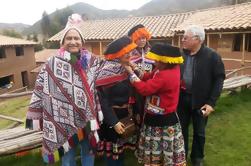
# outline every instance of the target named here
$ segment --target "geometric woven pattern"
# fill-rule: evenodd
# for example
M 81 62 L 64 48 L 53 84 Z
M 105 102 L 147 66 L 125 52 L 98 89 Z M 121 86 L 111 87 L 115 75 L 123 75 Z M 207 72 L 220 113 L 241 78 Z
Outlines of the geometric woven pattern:
M 43 151 L 44 155 L 52 155 L 63 146 L 68 148 L 63 151 L 67 152 L 72 145 L 65 146 L 70 138 L 74 136 L 78 133 L 82 133 L 81 129 L 85 128 L 87 123 L 96 119 L 90 105 L 87 99 L 87 91 L 83 91 L 86 87 L 83 83 L 81 78 L 74 68 L 64 57 L 57 55 L 58 56 L 53 56 L 46 62 L 47 68 L 44 66 L 38 76 L 27 115 L 28 120 L 38 120 L 43 124 Z M 102 62 L 99 58 L 92 56 L 88 51 L 84 52 L 90 56 L 88 64 L 89 68 L 85 71 L 87 76 L 86 80 L 90 86 L 90 91 L 93 93 L 95 101 L 93 101 L 95 114 L 101 111 L 99 104 L 99 100 L 96 93 L 95 86 L 96 73 L 98 73 Z M 36 129 L 34 124 L 31 128 Z M 78 139 L 82 139 L 80 134 Z M 42 127 L 37 125 L 35 126 Z

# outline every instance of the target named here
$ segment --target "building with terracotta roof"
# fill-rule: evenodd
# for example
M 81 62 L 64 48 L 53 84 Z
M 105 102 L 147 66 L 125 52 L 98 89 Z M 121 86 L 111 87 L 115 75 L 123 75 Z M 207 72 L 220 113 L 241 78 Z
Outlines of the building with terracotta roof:
M 151 32 L 152 36 L 151 41 L 163 41 L 172 42 L 172 38 L 174 34 L 171 29 L 175 28 L 192 14 L 190 13 L 183 13 L 179 14 L 175 14 L 158 16 L 136 17 L 121 18 L 101 20 L 88 20 L 82 23 L 79 28 L 81 31 L 85 40 L 85 45 L 87 49 L 98 55 L 102 55 L 107 45 L 113 40 L 123 36 L 123 35 L 127 35 L 128 31 L 133 27 L 138 24 L 143 24 Z M 64 30 L 61 31 L 54 36 L 49 39 L 50 42 L 58 42 L 64 33 Z
M 227 71 L 231 71 L 238 68 L 249 66 L 251 66 L 251 3 L 243 3 L 243 4 L 207 9 L 206 10 L 194 11 L 192 15 L 181 24 L 172 30 L 175 32 L 175 37 L 178 37 L 180 41 L 184 29 L 188 26 L 193 24 L 202 25 L 205 29 L 207 34 L 205 43 L 210 47 L 216 50 L 222 57 L 224 61 Z M 242 75 L 246 73 L 251 74 L 251 70 L 249 69 L 242 73 Z
M 36 66 L 35 62 L 34 49 L 35 42 L 28 41 L 26 40 L 9 37 L 0 35 L 0 94 L 15 90 L 24 87 L 28 87 L 32 85 L 34 81 L 31 77 L 30 71 Z
M 36 65 L 35 67 L 31 72 L 32 79 L 35 80 L 37 76 L 37 75 L 40 71 L 43 64 L 51 57 L 56 55 L 57 51 L 57 49 L 44 49 L 35 53 L 35 59 Z
M 37 67 L 43 64 L 51 57 L 56 55 L 57 51 L 57 49 L 43 49 L 43 50 L 36 52 L 35 55 L 36 67 Z
M 130 28 L 137 24 L 142 24 L 151 32 L 152 36 L 151 43 L 158 41 L 180 46 L 180 43 L 184 28 L 192 24 L 196 24 L 204 26 L 206 31 L 206 37 L 205 44 L 219 52 L 223 59 L 226 67 L 226 70 L 229 71 L 246 66 L 251 66 L 251 3 L 244 3 L 235 5 L 213 8 L 182 13 L 158 16 L 134 17 L 99 20 L 88 20 L 82 23 L 79 28 L 82 32 L 86 43 L 86 48 L 98 55 L 102 54 L 108 44 L 113 40 L 127 34 Z M 52 42 L 58 42 L 64 32 L 63 30 L 48 40 Z M 246 72 L 251 73 L 251 70 Z

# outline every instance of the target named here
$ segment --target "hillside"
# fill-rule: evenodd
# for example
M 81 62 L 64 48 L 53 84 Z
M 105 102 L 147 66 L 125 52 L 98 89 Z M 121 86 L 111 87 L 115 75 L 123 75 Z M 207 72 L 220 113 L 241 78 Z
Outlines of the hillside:
M 184 12 L 195 10 L 208 8 L 235 4 L 237 0 L 202 0 L 204 1 L 192 0 L 153 0 L 140 7 L 139 9 L 135 10 L 127 11 L 129 10 L 105 10 L 99 9 L 89 4 L 80 2 L 54 12 L 49 15 L 49 18 L 52 19 L 56 14 L 68 9 L 72 10 L 73 13 L 78 13 L 84 15 L 89 19 L 99 19 L 114 18 L 118 18 L 132 16 L 138 16 L 159 15 Z M 41 33 L 41 27 L 40 29 L 41 20 L 37 22 L 32 26 L 24 30 L 23 33 L 26 34 L 33 33 L 33 32 L 37 33 Z M 238 3 L 249 2 L 251 2 L 251 0 L 238 0 Z
M 58 10 L 50 14 L 48 18 L 53 19 L 53 17 L 63 10 L 72 10 L 73 13 L 78 13 L 82 15 L 84 15 L 89 19 L 102 19 L 118 17 L 125 17 L 129 15 L 129 11 L 125 10 L 105 10 L 99 9 L 93 6 L 86 3 L 84 3 L 80 2 L 73 5 L 67 7 L 63 9 Z M 40 24 L 41 26 L 41 20 L 39 20 L 32 26 L 28 28 L 23 31 L 23 34 L 28 34 L 33 32 L 37 33 L 41 33 L 41 29 Z
M 21 32 L 30 27 L 30 25 L 19 23 L 12 23 L 14 24 L 8 23 L 0 23 L 0 31 L 4 29 L 12 29 L 18 32 Z

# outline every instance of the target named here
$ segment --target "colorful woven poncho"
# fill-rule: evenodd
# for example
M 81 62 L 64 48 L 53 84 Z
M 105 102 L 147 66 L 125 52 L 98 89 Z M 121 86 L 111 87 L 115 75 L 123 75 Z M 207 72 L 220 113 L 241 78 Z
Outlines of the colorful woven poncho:
M 103 118 L 95 86 L 95 82 L 104 62 L 102 59 L 91 55 L 91 53 L 86 50 L 82 50 L 78 58 L 72 55 L 68 52 L 60 49 L 57 55 L 49 59 L 46 64 L 42 69 L 37 78 L 35 88 L 31 100 L 28 112 L 27 114 L 26 127 L 31 129 L 43 131 L 42 149 L 44 161 L 47 163 L 53 163 L 58 160 L 73 147 L 77 146 L 79 142 L 87 137 L 94 148 L 99 139 L 97 132 L 99 128 L 99 123 Z

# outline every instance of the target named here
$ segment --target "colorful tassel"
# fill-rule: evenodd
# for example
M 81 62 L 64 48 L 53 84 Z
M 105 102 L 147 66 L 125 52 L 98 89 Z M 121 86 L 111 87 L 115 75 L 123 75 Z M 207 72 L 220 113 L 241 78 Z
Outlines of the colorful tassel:
M 68 142 L 67 140 L 63 145 L 64 151 L 67 152 L 69 151 L 70 147 L 69 143 Z
M 77 133 L 79 141 L 82 141 L 84 138 L 84 134 L 83 129 L 78 129 L 78 133 Z
M 105 119 L 104 118 L 102 111 L 98 111 L 98 116 L 99 122 L 101 122 Z
M 48 159 L 49 163 L 54 163 L 55 162 L 54 157 L 54 156 L 55 155 L 51 154 L 49 156 L 48 154 Z
M 33 130 L 40 130 L 41 129 L 40 126 L 40 121 L 38 120 L 33 120 Z
M 72 137 L 74 143 L 74 147 L 78 145 L 79 141 L 78 135 L 76 134 L 75 133 Z
M 97 131 L 94 132 L 94 136 L 95 138 L 97 143 L 100 141 L 99 136 Z
M 55 151 L 53 155 L 54 157 L 54 162 L 55 162 L 59 161 L 60 157 L 59 156 L 59 152 L 57 151 Z
M 75 145 L 74 144 L 73 137 L 70 137 L 68 140 L 68 141 L 70 148 L 74 147 Z
M 64 148 L 61 146 L 58 150 L 60 158 L 64 155 Z
M 33 129 L 33 123 L 31 119 L 26 119 L 25 124 L 25 128 L 32 129 Z
M 91 126 L 91 131 L 94 131 L 99 129 L 99 126 L 96 119 L 94 120 L 90 120 L 90 126 L 91 124 L 90 128 Z
M 48 155 L 43 155 L 43 159 L 45 163 L 49 163 L 49 160 Z

